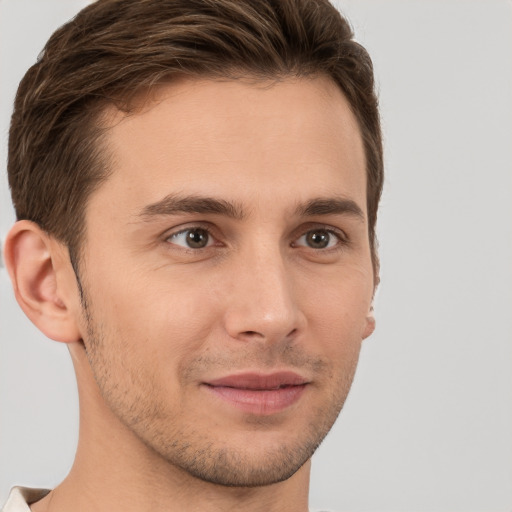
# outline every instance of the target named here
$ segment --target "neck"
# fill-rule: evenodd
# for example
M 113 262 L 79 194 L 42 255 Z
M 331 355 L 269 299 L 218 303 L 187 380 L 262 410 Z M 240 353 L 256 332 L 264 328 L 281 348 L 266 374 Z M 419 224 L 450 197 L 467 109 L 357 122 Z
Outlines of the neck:
M 84 376 L 77 372 L 80 403 L 80 428 L 78 448 L 73 466 L 67 478 L 55 489 L 40 501 L 31 506 L 32 512 L 62 512 L 72 510 L 94 510 L 98 512 L 136 512 L 183 512 L 192 511 L 213 512 L 243 510 L 247 512 L 308 512 L 310 460 L 290 478 L 282 482 L 260 487 L 229 487 L 210 483 L 199 479 L 168 462 L 138 439 L 136 435 L 120 422 L 105 405 L 90 375 Z

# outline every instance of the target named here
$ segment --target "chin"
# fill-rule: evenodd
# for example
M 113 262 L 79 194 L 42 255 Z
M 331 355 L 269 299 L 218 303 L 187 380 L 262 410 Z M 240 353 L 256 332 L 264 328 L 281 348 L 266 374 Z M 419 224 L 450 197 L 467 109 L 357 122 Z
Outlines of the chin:
M 282 447 L 277 451 L 265 454 L 260 453 L 253 456 L 246 453 L 235 453 L 231 450 L 220 450 L 215 453 L 215 459 L 207 458 L 202 455 L 181 465 L 181 469 L 196 478 L 217 485 L 228 487 L 256 487 L 272 485 L 289 479 L 309 460 L 314 450 L 292 452 Z
M 174 434 L 168 443 L 152 443 L 154 448 L 167 463 L 200 480 L 227 487 L 255 487 L 272 485 L 289 479 L 310 459 L 326 435 L 335 420 L 332 416 L 328 422 L 325 416 L 322 424 L 299 425 L 274 428 L 270 430 L 235 432 L 224 431 L 204 433 L 195 432 L 190 428 L 178 435 Z M 293 431 L 295 436 L 291 437 Z

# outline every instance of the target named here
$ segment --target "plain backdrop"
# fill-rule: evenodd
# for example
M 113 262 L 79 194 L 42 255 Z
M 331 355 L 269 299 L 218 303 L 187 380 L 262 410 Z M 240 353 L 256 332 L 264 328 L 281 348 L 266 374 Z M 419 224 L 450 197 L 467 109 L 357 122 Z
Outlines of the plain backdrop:
M 512 3 L 504 0 L 347 0 L 338 4 L 351 21 L 358 37 L 373 57 L 380 94 L 385 142 L 387 176 L 379 223 L 381 246 L 382 280 L 376 303 L 377 331 L 364 344 L 354 386 L 338 422 L 314 458 L 311 488 L 311 507 L 349 512 L 510 512 L 512 508 L 512 227 Z M 74 376 L 66 346 L 45 339 L 22 314 L 13 297 L 5 268 L 0 268 L 0 502 L 4 502 L 12 484 L 54 487 L 70 469 L 77 439 L 77 400 Z M 5 173 L 7 133 L 13 98 L 19 81 L 52 32 L 87 3 L 83 0 L 0 0 L 0 240 L 14 220 Z

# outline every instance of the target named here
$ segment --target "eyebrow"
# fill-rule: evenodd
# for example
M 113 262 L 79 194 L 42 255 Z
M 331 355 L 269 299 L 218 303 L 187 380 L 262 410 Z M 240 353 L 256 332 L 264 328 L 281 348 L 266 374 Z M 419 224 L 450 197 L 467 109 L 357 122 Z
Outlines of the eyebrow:
M 221 215 L 238 220 L 243 220 L 246 216 L 243 207 L 239 204 L 216 198 L 200 196 L 184 196 L 177 194 L 170 194 L 158 201 L 144 207 L 139 214 L 138 217 L 145 221 L 149 221 L 155 217 L 184 213 L 211 214 Z M 301 217 L 332 215 L 350 215 L 364 222 L 365 216 L 361 208 L 351 199 L 335 197 L 315 198 L 297 206 L 294 214 Z
M 335 198 L 316 198 L 309 201 L 304 204 L 299 204 L 296 209 L 296 214 L 303 217 L 312 216 L 335 215 L 347 215 L 355 217 L 364 222 L 365 220 L 365 216 L 360 206 L 353 200 L 345 198 L 333 197 Z
M 243 219 L 245 215 L 241 206 L 225 200 L 208 197 L 198 196 L 183 196 L 176 194 L 171 194 L 158 201 L 144 207 L 138 216 L 144 220 L 148 221 L 157 216 L 171 215 L 182 213 L 213 214 L 222 215 L 239 220 Z

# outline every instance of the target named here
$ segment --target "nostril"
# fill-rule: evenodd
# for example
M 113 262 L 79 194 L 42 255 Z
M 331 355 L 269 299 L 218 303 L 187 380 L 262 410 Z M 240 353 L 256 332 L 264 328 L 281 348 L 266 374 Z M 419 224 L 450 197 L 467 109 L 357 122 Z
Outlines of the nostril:
M 263 334 L 260 333 L 256 331 L 245 331 L 243 334 L 250 336 L 259 336 L 263 337 Z
M 265 338 L 265 336 L 263 333 L 256 331 L 249 330 L 244 332 L 240 334 L 242 334 L 247 337 L 258 337 Z M 297 329 L 295 328 L 294 328 L 286 335 L 286 339 L 292 337 L 297 333 Z

